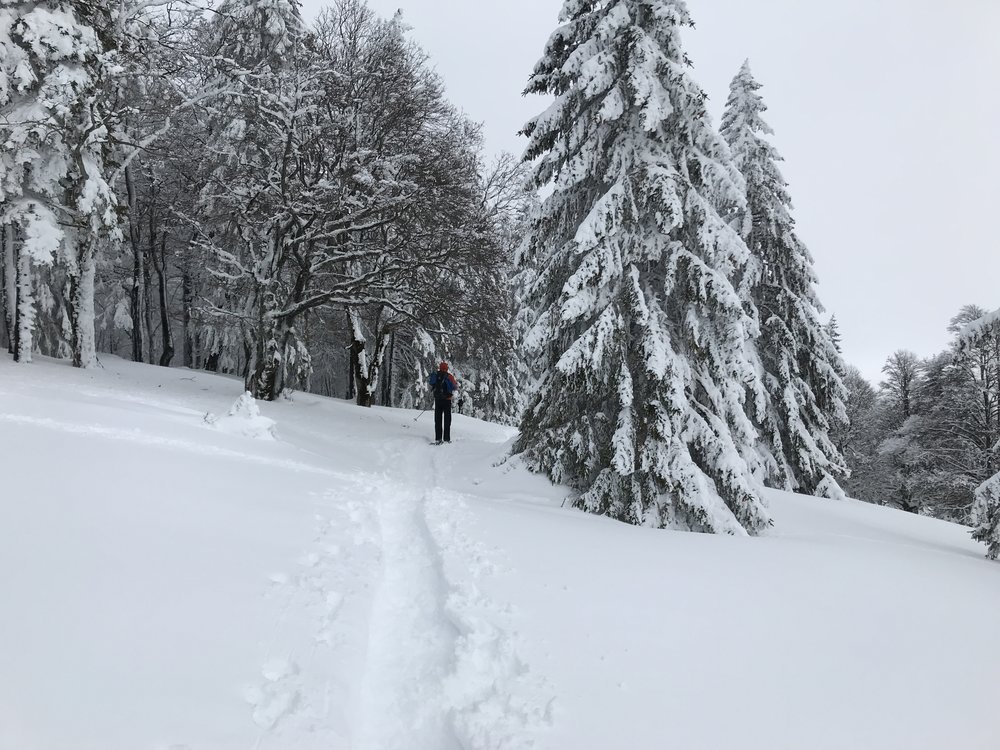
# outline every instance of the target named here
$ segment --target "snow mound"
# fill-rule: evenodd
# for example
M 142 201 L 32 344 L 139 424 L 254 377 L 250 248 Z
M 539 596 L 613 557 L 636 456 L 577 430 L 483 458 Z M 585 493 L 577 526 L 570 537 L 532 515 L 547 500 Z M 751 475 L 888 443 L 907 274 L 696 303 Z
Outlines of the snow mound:
M 220 417 L 206 413 L 205 422 L 214 428 L 224 433 L 262 440 L 276 440 L 275 427 L 275 421 L 262 415 L 256 401 L 249 392 L 244 392 L 231 407 L 227 415 Z
M 845 501 L 848 499 L 846 494 L 833 477 L 827 474 L 818 485 L 815 492 L 815 496 L 840 501 Z

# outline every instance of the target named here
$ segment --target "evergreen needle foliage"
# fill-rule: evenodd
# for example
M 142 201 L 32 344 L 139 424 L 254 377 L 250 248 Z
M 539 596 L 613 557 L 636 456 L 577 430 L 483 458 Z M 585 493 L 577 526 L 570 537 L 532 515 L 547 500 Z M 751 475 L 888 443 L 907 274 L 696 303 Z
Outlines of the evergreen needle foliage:
M 527 92 L 554 95 L 554 103 L 524 128 L 530 139 L 526 157 L 535 160 L 534 185 L 553 189 L 531 222 L 523 259 L 532 266 L 525 297 L 534 318 L 525 335 L 530 356 L 536 357 L 542 383 L 525 413 L 516 449 L 531 467 L 577 490 L 577 506 L 633 523 L 727 533 L 756 533 L 770 523 L 753 471 L 759 464 L 746 394 L 759 386 L 752 345 L 758 329 L 735 286 L 752 263 L 747 247 L 719 208 L 744 205 L 744 186 L 724 141 L 715 133 L 705 113 L 705 95 L 691 78 L 679 31 L 692 23 L 683 2 L 671 0 L 566 0 L 560 21 L 529 81 Z

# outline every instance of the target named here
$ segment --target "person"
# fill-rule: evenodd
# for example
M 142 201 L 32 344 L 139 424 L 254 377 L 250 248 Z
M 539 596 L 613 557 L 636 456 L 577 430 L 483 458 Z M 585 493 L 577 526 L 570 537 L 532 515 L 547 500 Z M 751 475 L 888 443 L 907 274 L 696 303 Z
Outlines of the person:
M 430 375 L 428 382 L 433 391 L 435 402 L 435 444 L 451 443 L 450 433 L 452 417 L 452 398 L 457 386 L 457 382 L 452 374 L 448 372 L 449 367 L 447 362 L 441 362 L 438 370 Z

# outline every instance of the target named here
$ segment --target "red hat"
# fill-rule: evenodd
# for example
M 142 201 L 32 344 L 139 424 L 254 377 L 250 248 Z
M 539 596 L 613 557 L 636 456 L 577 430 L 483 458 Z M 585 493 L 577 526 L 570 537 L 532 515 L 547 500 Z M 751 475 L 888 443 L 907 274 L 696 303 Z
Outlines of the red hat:
M 442 361 L 439 366 L 439 370 L 447 372 L 449 368 L 448 363 L 443 361 Z

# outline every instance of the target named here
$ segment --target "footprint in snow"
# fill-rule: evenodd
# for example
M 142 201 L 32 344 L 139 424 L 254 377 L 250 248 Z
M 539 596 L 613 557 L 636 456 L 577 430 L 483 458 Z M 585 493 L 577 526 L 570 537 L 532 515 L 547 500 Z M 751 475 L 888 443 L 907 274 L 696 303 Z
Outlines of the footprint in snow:
M 250 687 L 244 692 L 245 699 L 253 708 L 252 719 L 261 729 L 268 730 L 274 728 L 281 719 L 294 711 L 300 700 L 300 688 L 298 684 L 298 667 L 293 661 L 280 659 L 267 662 L 262 668 L 262 675 L 266 681 L 259 685 Z

